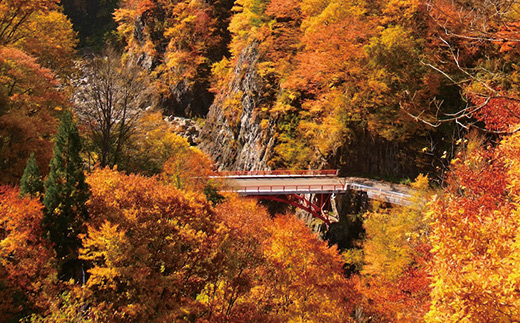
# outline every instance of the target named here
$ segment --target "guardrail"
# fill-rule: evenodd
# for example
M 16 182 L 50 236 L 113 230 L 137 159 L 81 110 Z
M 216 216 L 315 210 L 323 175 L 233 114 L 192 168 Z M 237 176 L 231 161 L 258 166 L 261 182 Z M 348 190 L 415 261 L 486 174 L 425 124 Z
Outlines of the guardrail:
M 343 193 L 351 189 L 367 192 L 368 198 L 384 201 L 392 204 L 403 205 L 409 205 L 411 194 L 384 190 L 365 185 L 354 183 L 349 183 L 345 184 L 338 184 L 290 185 L 262 185 L 246 186 L 231 190 L 241 195 L 254 195 L 261 194 L 266 195 L 289 194 L 301 194 L 324 193 Z
M 333 192 L 344 192 L 348 190 L 348 185 L 338 184 L 314 184 L 309 185 L 264 185 L 244 186 L 237 189 L 233 189 L 233 191 L 239 194 L 244 195 L 253 195 L 254 193 L 271 194 L 294 194 L 296 193 L 301 194 L 310 193 Z
M 220 178 L 224 177 L 229 178 L 235 178 L 258 177 L 319 177 L 323 176 L 330 177 L 338 177 L 338 170 L 267 170 L 265 171 L 227 171 L 215 172 L 211 177 Z
M 401 205 L 406 206 L 411 204 L 410 200 L 411 196 L 410 194 L 393 191 L 390 191 L 376 188 L 366 185 L 354 183 L 348 183 L 349 187 L 356 190 L 361 191 L 365 191 L 370 199 L 375 199 L 384 201 L 393 204 Z

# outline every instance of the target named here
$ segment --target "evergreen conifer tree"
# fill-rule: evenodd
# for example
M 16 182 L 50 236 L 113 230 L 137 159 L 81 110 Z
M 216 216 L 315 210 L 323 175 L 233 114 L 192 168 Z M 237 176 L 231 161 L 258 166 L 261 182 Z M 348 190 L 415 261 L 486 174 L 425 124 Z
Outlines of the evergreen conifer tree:
M 72 113 L 68 111 L 63 115 L 59 129 L 54 141 L 53 156 L 50 165 L 50 172 L 45 183 L 45 196 L 43 202 L 45 209 L 45 215 L 43 221 L 43 226 L 54 245 L 62 272 L 74 270 L 78 268 L 64 268 L 68 267 L 75 267 L 74 263 L 77 262 L 77 254 L 81 243 L 77 235 L 82 231 L 88 216 L 86 205 L 89 195 L 89 188 L 85 181 L 83 165 L 80 155 L 81 149 L 81 143 L 77 127 L 73 121 Z M 74 277 L 74 274 L 65 276 Z
M 29 158 L 26 165 L 23 175 L 20 182 L 20 194 L 22 197 L 27 195 L 33 197 L 42 196 L 43 192 L 43 183 L 40 172 L 33 152 Z

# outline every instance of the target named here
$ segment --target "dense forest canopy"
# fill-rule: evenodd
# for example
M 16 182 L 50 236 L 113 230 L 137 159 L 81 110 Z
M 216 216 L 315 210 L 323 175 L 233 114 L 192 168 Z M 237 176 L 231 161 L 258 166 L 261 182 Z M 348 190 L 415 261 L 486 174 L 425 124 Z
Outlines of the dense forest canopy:
M 0 5 L 0 322 L 520 322 L 520 89 L 518 85 L 520 49 L 520 2 L 516 0 L 387 0 L 365 1 L 335 0 L 1 0 Z M 343 175 L 407 182 L 411 193 L 404 206 L 370 201 L 355 190 L 336 198 L 333 210 L 338 221 L 329 226 L 287 207 L 241 198 L 214 175 L 216 170 L 316 169 L 336 168 Z

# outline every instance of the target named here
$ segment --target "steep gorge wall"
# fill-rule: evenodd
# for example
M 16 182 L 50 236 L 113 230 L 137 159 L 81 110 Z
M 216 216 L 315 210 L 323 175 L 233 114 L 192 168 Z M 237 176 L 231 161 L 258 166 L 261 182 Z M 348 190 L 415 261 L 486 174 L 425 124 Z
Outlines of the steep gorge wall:
M 115 11 L 114 18 L 118 25 L 118 31 L 126 46 L 126 55 L 129 60 L 148 70 L 155 84 L 159 107 L 163 109 L 166 115 L 185 117 L 204 117 L 215 95 L 210 90 L 211 68 L 213 63 L 219 62 L 224 57 L 229 55 L 228 46 L 231 37 L 228 28 L 234 0 L 226 0 L 215 2 L 180 0 L 151 0 L 121 1 L 121 7 Z
M 219 93 L 210 108 L 201 136 L 200 148 L 214 159 L 221 170 L 263 170 L 278 166 L 273 164 L 274 148 L 277 143 L 278 118 L 270 116 L 266 118 L 265 113 L 260 117 L 258 111 L 259 107 L 263 100 L 266 86 L 265 81 L 258 73 L 258 65 L 262 62 L 258 42 L 253 42 L 245 48 L 233 66 L 232 76 L 224 90 Z M 406 142 L 391 142 L 371 133 L 362 127 L 353 126 L 351 137 L 339 146 L 338 150 L 325 162 L 321 164 L 323 168 L 332 168 L 339 169 L 342 176 L 362 176 L 388 178 L 415 177 L 420 169 L 416 156 L 417 152 L 410 148 L 417 146 L 417 142 L 413 144 Z M 424 138 L 417 137 L 411 141 L 422 141 Z
M 226 90 L 219 94 L 210 108 L 202 134 L 202 142 L 199 146 L 202 150 L 212 156 L 221 170 L 260 170 L 268 168 L 268 162 L 272 156 L 275 142 L 275 134 L 276 118 L 267 118 L 267 123 L 262 121 L 257 112 L 264 89 L 264 82 L 258 74 L 257 69 L 260 59 L 257 42 L 253 42 L 243 50 L 236 63 Z
M 396 179 L 406 177 L 415 178 L 421 169 L 425 167 L 424 162 L 413 148 L 419 146 L 419 143 L 427 141 L 424 137 L 418 136 L 405 142 L 389 141 L 370 133 L 363 129 L 357 129 L 351 141 L 340 146 L 334 157 L 331 160 L 329 166 L 340 170 L 340 176 L 352 176 L 375 177 L 390 179 Z

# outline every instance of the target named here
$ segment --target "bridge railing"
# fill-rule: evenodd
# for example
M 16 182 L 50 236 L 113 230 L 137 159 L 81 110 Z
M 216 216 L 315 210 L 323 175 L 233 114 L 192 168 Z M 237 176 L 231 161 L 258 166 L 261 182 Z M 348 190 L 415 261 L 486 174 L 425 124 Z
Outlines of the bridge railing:
M 214 172 L 213 177 L 243 178 L 246 177 L 304 177 L 309 176 L 316 177 L 320 176 L 333 177 L 338 177 L 338 170 L 267 170 L 265 171 L 226 171 Z
M 232 191 L 242 195 L 254 195 L 259 193 L 266 194 L 275 194 L 298 193 L 300 194 L 305 193 L 336 192 L 343 192 L 348 190 L 348 186 L 341 184 L 311 184 L 309 185 L 261 185 L 243 186 L 239 188 L 232 189 Z
M 391 192 L 365 185 L 354 183 L 348 183 L 346 184 L 321 184 L 299 185 L 258 185 L 244 186 L 232 189 L 231 190 L 241 195 L 256 195 L 261 194 L 266 195 L 289 194 L 325 193 L 342 193 L 351 189 L 363 191 L 367 192 L 369 198 L 384 201 L 392 204 L 405 205 L 410 205 L 410 194 L 398 192 Z
M 391 192 L 386 190 L 375 188 L 371 186 L 355 183 L 348 183 L 349 187 L 355 190 L 367 192 L 369 198 L 384 201 L 392 204 L 403 205 L 409 205 L 411 196 L 409 193 L 405 193 L 393 191 Z

